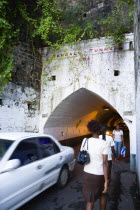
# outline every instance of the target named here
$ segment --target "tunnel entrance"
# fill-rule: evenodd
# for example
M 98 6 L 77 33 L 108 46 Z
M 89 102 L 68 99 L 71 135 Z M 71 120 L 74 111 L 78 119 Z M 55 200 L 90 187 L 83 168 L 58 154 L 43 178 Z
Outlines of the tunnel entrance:
M 70 95 L 59 104 L 50 116 L 47 121 L 44 127 L 44 133 L 46 133 L 52 135 L 62 143 L 67 142 L 75 143 L 81 141 L 78 139 L 83 139 L 84 136 L 89 136 L 90 134 L 87 129 L 86 126 L 88 122 L 92 119 L 99 120 L 102 124 L 106 124 L 109 128 L 108 133 L 109 131 L 109 135 L 112 135 L 112 132 L 116 125 L 119 124 L 121 129 L 125 132 L 124 133 L 125 142 L 127 142 L 128 149 L 129 147 L 129 130 L 127 126 L 120 115 L 115 108 L 111 106 L 108 102 L 95 93 L 91 91 L 84 88 L 81 88 L 75 92 Z

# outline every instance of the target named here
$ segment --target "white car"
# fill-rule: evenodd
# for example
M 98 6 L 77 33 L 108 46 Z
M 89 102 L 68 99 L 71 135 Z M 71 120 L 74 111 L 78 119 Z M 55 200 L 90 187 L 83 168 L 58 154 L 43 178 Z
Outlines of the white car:
M 7 133 L 0 133 L 0 210 L 14 210 L 18 208 L 46 189 L 53 185 L 57 183 L 59 187 L 64 187 L 67 183 L 69 177 L 69 173 L 74 169 L 75 162 L 74 155 L 74 150 L 70 147 L 63 146 L 53 137 L 49 135 L 43 135 L 32 133 L 24 133 L 18 132 L 16 133 L 11 132 Z

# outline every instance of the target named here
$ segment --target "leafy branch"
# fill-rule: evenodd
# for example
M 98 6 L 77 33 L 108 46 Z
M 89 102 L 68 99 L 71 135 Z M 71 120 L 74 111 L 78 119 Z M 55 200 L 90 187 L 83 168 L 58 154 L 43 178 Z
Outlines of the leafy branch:
M 102 18 L 102 16 L 95 20 L 88 16 L 84 18 L 85 10 L 85 5 L 86 5 L 84 0 L 79 1 L 75 6 L 68 5 L 65 1 L 61 0 L 16 0 L 1 0 L 0 3 L 0 71 L 0 88 L 6 84 L 10 80 L 11 76 L 11 72 L 13 68 L 13 48 L 15 43 L 16 45 L 23 35 L 24 33 L 26 38 L 27 36 L 26 42 L 32 45 L 33 49 L 36 48 L 44 46 L 48 46 L 55 49 L 59 49 L 65 44 L 73 44 L 73 42 L 78 42 L 84 39 L 90 39 L 103 36 L 111 37 L 113 41 L 116 46 L 124 41 L 124 34 L 133 31 L 133 13 L 135 9 L 133 5 L 133 0 L 117 0 L 116 5 L 113 11 L 109 14 Z M 98 27 L 101 30 L 97 30 Z

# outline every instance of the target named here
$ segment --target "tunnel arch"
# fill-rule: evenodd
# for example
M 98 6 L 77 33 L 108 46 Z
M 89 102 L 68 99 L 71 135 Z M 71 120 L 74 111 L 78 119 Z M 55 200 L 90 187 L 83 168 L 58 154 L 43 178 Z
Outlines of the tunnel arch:
M 108 124 L 110 127 L 118 123 L 124 125 L 130 132 L 130 153 L 135 164 L 136 148 L 136 123 L 135 100 L 134 54 L 132 50 L 129 49 L 129 41 L 133 42 L 133 34 L 127 34 L 126 37 L 127 41 L 124 44 L 124 49 L 120 52 L 115 50 L 113 45 L 109 49 L 104 38 L 99 40 L 94 39 L 87 42 L 83 41 L 70 47 L 66 45 L 66 46 L 57 52 L 51 51 L 44 47 L 42 60 L 43 62 L 43 67 L 47 75 L 46 79 L 49 79 L 49 76 L 56 75 L 56 81 L 50 81 L 45 84 L 42 83 L 42 88 L 40 104 L 39 123 L 39 132 L 45 132 L 54 135 L 59 140 L 70 138 L 68 137 L 74 138 L 77 136 L 81 136 L 87 133 L 86 126 L 86 122 L 92 118 L 98 119 Z M 107 104 L 111 110 L 103 112 L 102 105 Z M 48 65 L 45 64 L 50 56 L 54 55 L 53 61 Z M 79 58 L 79 52 L 86 56 L 82 62 Z M 120 76 L 114 76 L 114 70 L 120 70 Z M 99 106 L 95 106 L 95 101 L 99 102 Z M 80 95 L 80 91 L 83 96 L 78 102 Z M 85 100 L 91 100 L 91 102 L 87 104 Z M 67 49 L 68 54 L 64 55 Z M 84 93 L 88 93 L 85 97 Z M 82 105 L 78 105 L 81 101 Z M 100 49 L 104 50 L 101 53 Z M 72 61 L 73 65 L 70 65 Z
M 44 133 L 46 133 L 50 134 L 54 136 L 59 140 L 62 140 L 72 138 L 79 136 L 84 136 L 88 134 L 90 134 L 89 133 L 86 127 L 87 123 L 89 120 L 94 119 L 98 120 L 103 124 L 107 124 L 110 129 L 112 130 L 116 124 L 120 123 L 126 127 L 127 128 L 128 128 L 126 124 L 124 123 L 123 119 L 116 109 L 109 103 L 101 97 L 95 93 L 85 88 L 81 88 L 71 94 L 62 101 L 54 110 L 50 116 L 45 124 L 44 129 Z

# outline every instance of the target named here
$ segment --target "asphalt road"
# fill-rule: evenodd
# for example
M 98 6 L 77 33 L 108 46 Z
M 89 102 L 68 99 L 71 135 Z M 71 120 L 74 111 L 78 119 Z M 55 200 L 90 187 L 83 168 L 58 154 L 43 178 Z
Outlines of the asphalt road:
M 20 208 L 18 209 L 21 210 L 68 210 L 85 209 L 85 203 L 83 199 L 82 190 L 82 185 L 81 183 L 83 171 L 83 167 L 76 163 L 76 165 L 75 169 L 72 174 L 68 183 L 66 187 L 62 189 L 58 189 L 55 185 L 51 187 L 30 201 Z M 77 157 L 77 154 L 80 146 L 76 146 L 74 147 L 75 153 L 75 157 Z
M 59 189 L 55 186 L 52 187 L 48 189 L 27 203 L 18 210 L 85 210 L 85 202 L 83 198 L 82 191 L 82 185 L 83 167 L 77 164 L 76 165 L 74 172 L 73 170 L 72 176 L 68 184 L 65 188 L 61 189 Z M 135 181 L 135 174 L 129 171 L 129 160 L 127 159 L 122 159 L 121 161 L 113 163 L 112 172 L 112 180 L 110 185 L 109 194 L 109 199 L 110 199 L 107 204 L 107 210 L 125 210 L 123 209 L 131 210 L 140 209 L 139 207 L 135 208 L 132 195 L 130 193 L 130 188 L 134 185 Z M 99 201 L 97 201 L 94 208 L 95 210 L 99 210 Z M 79 146 L 77 146 L 73 149 L 75 149 L 75 156 L 77 156 L 77 152 L 79 151 Z

